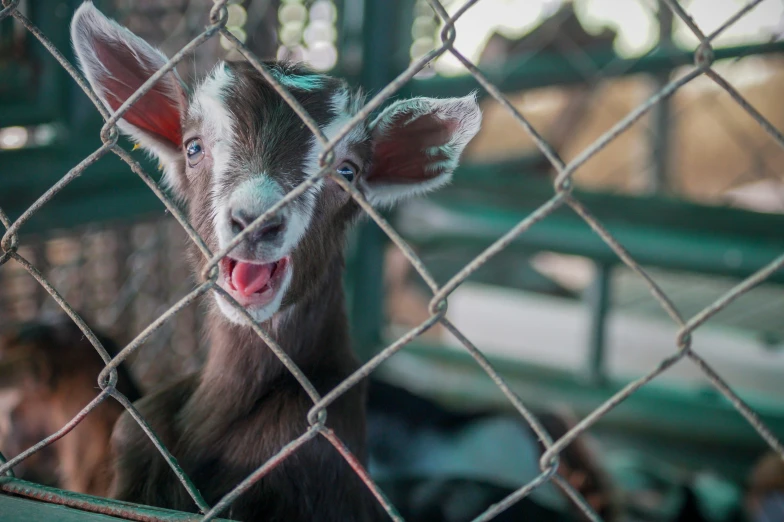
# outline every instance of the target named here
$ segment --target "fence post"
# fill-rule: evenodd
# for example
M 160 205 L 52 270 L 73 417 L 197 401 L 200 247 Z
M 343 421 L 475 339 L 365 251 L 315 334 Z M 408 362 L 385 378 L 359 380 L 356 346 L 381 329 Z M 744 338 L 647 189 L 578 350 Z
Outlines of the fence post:
M 593 384 L 603 384 L 606 379 L 605 366 L 606 328 L 607 316 L 610 305 L 612 265 L 608 263 L 595 263 L 596 271 L 594 280 L 588 290 L 587 303 L 590 308 L 590 329 L 588 349 L 588 379 Z
M 651 155 L 651 163 L 653 167 L 649 182 L 650 192 L 655 193 L 667 192 L 673 188 L 668 170 L 670 157 L 671 98 L 667 97 L 661 100 L 654 106 L 651 115 L 652 122 Z M 658 1 L 657 19 L 659 24 L 659 39 L 658 44 L 660 51 L 669 53 L 673 51 L 673 13 L 662 0 Z M 653 92 L 657 92 L 666 86 L 670 79 L 672 70 L 668 69 L 653 75 Z
M 369 360 L 381 344 L 381 332 L 384 321 L 384 299 L 383 276 L 384 251 L 387 240 L 386 236 L 374 221 L 366 220 L 357 227 L 355 257 L 351 260 L 350 311 L 354 349 L 361 361 Z M 359 80 L 364 89 L 372 95 L 384 87 L 395 77 L 397 60 L 395 54 L 399 48 L 395 21 L 403 10 L 397 2 L 380 2 L 372 0 L 364 0 L 364 16 L 362 34 L 362 64 Z

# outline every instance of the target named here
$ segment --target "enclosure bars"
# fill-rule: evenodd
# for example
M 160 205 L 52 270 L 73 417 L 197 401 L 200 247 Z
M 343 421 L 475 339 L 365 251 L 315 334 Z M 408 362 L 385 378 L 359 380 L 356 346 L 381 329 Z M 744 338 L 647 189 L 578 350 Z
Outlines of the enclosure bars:
M 383 273 L 384 251 L 387 242 L 383 233 L 374 222 L 365 221 L 358 224 L 354 232 L 357 245 L 361 245 L 351 260 L 352 275 L 349 301 L 353 348 L 363 363 L 371 358 L 382 343 L 381 334 L 383 327 Z M 362 65 L 358 83 L 371 94 L 383 88 L 394 76 L 394 53 L 398 38 L 395 29 L 398 25 L 392 22 L 400 17 L 400 7 L 397 2 L 377 2 L 361 0 L 365 3 L 362 30 Z
M 479 0 L 468 1 L 450 17 L 437 0 L 427 0 L 444 24 L 439 47 L 416 62 L 378 92 L 346 127 L 328 143 L 312 119 L 234 36 L 225 29 L 227 0 L 217 0 L 210 13 L 210 23 L 202 34 L 189 43 L 115 112 L 109 115 L 72 66 L 17 9 L 18 0 L 4 0 L 0 18 L 13 16 L 38 38 L 85 91 L 107 121 L 101 133 L 103 145 L 75 167 L 13 223 L 0 211 L 0 218 L 6 231 L 0 243 L 0 265 L 12 259 L 21 264 L 49 293 L 81 329 L 107 363 L 98 381 L 102 390 L 89 405 L 57 433 L 0 466 L 0 476 L 35 451 L 65 434 L 109 394 L 125 406 L 159 449 L 203 514 L 202 520 L 213 519 L 251 485 L 313 437 L 323 436 L 338 450 L 375 495 L 393 520 L 403 520 L 367 473 L 325 424 L 326 406 L 437 321 L 453 334 L 495 383 L 543 441 L 547 449 L 541 459 L 541 475 L 477 517 L 477 521 L 487 521 L 542 484 L 553 479 L 566 490 L 574 502 L 590 520 L 600 520 L 582 497 L 557 474 L 559 452 L 602 416 L 681 359 L 690 359 L 774 450 L 784 457 L 781 443 L 702 357 L 691 351 L 690 333 L 734 300 L 784 266 L 784 253 L 689 320 L 683 319 L 662 290 L 571 191 L 571 178 L 578 168 L 662 100 L 693 79 L 704 74 L 729 93 L 783 148 L 784 138 L 719 75 L 710 68 L 714 58 L 710 41 L 761 1 L 752 1 L 711 35 L 705 36 L 675 0 L 666 0 L 667 5 L 700 39 L 692 72 L 670 83 L 623 119 L 567 165 L 562 162 L 521 113 L 517 111 L 493 84 L 453 46 L 455 35 L 454 22 Z M 288 368 L 315 402 L 308 416 L 309 428 L 212 507 L 208 506 L 169 453 L 128 400 L 116 390 L 116 367 L 147 340 L 152 333 L 182 308 L 209 291 L 220 293 L 225 300 L 232 301 L 215 283 L 217 262 L 249 233 L 317 181 L 327 175 L 347 191 L 408 258 L 433 292 L 429 318 L 371 359 L 324 397 L 320 397 L 309 381 L 259 325 L 253 324 L 245 309 L 232 304 Z M 647 285 L 654 296 L 680 328 L 675 342 L 678 350 L 645 376 L 633 382 L 603 404 L 560 439 L 553 442 L 534 417 L 482 354 L 445 316 L 448 297 L 472 273 L 516 237 L 563 205 L 570 206 Z M 461 61 L 485 90 L 514 115 L 558 172 L 552 198 L 506 233 L 443 286 L 437 285 L 413 250 L 367 202 L 356 189 L 331 171 L 332 147 L 354 127 L 411 79 L 426 63 L 448 51 Z M 242 232 L 228 247 L 214 255 L 154 181 L 128 153 L 117 145 L 118 134 L 116 124 L 123 112 L 190 51 L 218 33 L 226 37 L 248 59 L 306 123 L 326 149 L 320 159 L 322 170 L 300 185 Z M 209 260 L 202 282 L 127 345 L 116 357 L 112 360 L 79 316 L 32 264 L 18 253 L 18 230 L 30 216 L 99 158 L 111 151 L 119 156 L 153 190 Z M 124 504 L 107 502 L 105 513 L 142 519 L 143 515 Z M 0 486 L 7 490 L 10 478 L 3 478 Z M 62 503 L 76 506 L 79 502 L 65 499 Z

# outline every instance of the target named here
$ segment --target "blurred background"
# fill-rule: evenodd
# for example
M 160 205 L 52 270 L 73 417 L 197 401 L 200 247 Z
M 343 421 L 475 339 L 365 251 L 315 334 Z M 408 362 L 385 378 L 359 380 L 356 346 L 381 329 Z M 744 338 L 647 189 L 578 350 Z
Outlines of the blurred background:
M 692 317 L 784 251 L 784 149 L 724 90 L 702 75 L 656 106 L 576 170 L 574 194 L 649 273 L 686 319 Z M 676 351 L 677 327 L 645 285 L 575 213 L 565 206 L 524 233 L 470 277 L 450 296 L 448 317 L 491 361 L 527 405 L 549 411 L 566 408 L 579 419 Z M 658 0 L 479 0 L 456 24 L 455 48 L 476 65 L 568 163 L 662 87 L 692 69 L 698 38 Z M 195 285 L 180 260 L 186 236 L 143 182 L 115 157 L 104 157 L 36 213 L 21 230 L 21 251 L 92 324 L 124 345 Z M 637 520 L 702 520 L 682 515 L 692 501 L 703 520 L 733 520 L 743 506 L 751 468 L 767 448 L 762 439 L 689 361 L 681 361 L 602 418 L 589 432 L 602 461 Z M 512 113 L 488 95 L 455 57 L 447 53 L 433 61 L 395 96 L 461 96 L 478 89 L 484 116 L 483 128 L 470 145 L 450 187 L 426 199 L 407 204 L 387 216 L 442 284 L 553 195 L 554 170 Z M 303 60 L 316 70 L 338 75 L 375 94 L 414 61 L 438 46 L 443 23 L 425 0 L 247 0 L 229 2 L 229 29 L 261 58 Z M 0 206 L 13 220 L 72 167 L 99 146 L 100 115 L 56 61 L 12 17 L 0 21 Z M 784 273 L 780 270 L 695 331 L 692 345 L 779 436 L 784 435 Z M 363 223 L 352 236 L 346 282 L 356 351 L 365 360 L 428 318 L 429 290 L 404 257 L 374 223 Z M 453 412 L 507 412 L 512 406 L 458 341 L 438 324 L 384 364 L 375 375 Z M 715 69 L 776 128 L 784 129 L 784 1 L 764 0 L 714 39 Z M 96 5 L 170 56 L 204 29 L 212 3 L 206 0 L 96 0 Z M 132 359 L 131 370 L 143 386 L 162 383 L 198 368 L 204 353 L 201 308 L 193 305 L 165 324 Z M 58 312 L 60 308 L 22 268 L 10 262 L 0 268 L 0 330 Z M 79 1 L 21 1 L 20 8 L 69 59 L 68 22 Z M 684 0 L 680 3 L 706 35 L 719 28 L 748 2 L 728 0 Z M 211 39 L 177 69 L 185 80 L 197 78 L 222 58 L 238 58 L 225 40 Z M 493 474 L 491 459 L 464 467 L 508 488 L 521 471 Z M 396 469 L 379 466 L 378 477 L 391 481 Z M 450 15 L 462 7 L 463 1 L 443 1 Z M 157 169 L 138 150 L 133 154 L 158 176 Z M 449 458 L 482 459 L 463 450 Z

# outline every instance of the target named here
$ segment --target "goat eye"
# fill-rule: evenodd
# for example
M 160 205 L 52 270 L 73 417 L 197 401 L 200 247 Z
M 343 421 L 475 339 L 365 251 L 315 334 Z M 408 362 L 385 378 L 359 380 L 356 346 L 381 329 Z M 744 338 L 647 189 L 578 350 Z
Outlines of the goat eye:
M 347 181 L 352 182 L 356 175 L 357 169 L 352 163 L 348 162 L 344 162 L 337 167 L 336 172 L 344 177 Z
M 187 142 L 186 147 L 186 154 L 188 165 L 191 167 L 195 167 L 201 161 L 204 156 L 204 152 L 201 141 L 198 137 Z

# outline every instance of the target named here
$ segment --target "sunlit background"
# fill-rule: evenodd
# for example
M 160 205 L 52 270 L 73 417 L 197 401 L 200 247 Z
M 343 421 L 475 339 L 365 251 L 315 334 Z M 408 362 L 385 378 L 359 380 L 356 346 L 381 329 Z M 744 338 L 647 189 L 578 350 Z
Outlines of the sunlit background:
M 468 14 L 457 21 L 455 47 L 475 63 L 491 34 L 497 32 L 509 38 L 519 38 L 557 11 L 565 2 L 561 0 L 483 0 L 471 7 Z M 596 33 L 608 27 L 619 33 L 614 50 L 622 57 L 638 56 L 650 50 L 658 40 L 657 2 L 653 0 L 585 0 L 574 2 L 575 10 L 585 28 Z M 715 43 L 722 46 L 767 41 L 777 36 L 782 29 L 784 10 L 781 2 L 765 2 L 722 33 Z M 739 0 L 692 0 L 680 2 L 693 17 L 695 22 L 708 34 L 716 29 L 747 2 Z M 440 24 L 426 0 L 417 0 L 416 17 L 412 29 L 414 40 L 411 50 L 412 59 L 418 58 L 435 47 L 440 40 Z M 673 42 L 685 48 L 693 48 L 700 42 L 682 20 L 676 18 L 673 29 Z M 465 69 L 453 55 L 447 54 L 436 60 L 435 71 L 445 76 L 465 73 Z M 464 1 L 445 2 L 447 11 L 452 14 L 462 7 Z

